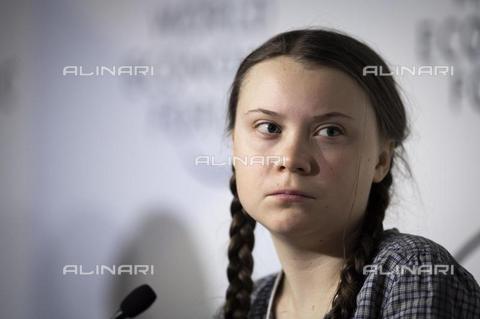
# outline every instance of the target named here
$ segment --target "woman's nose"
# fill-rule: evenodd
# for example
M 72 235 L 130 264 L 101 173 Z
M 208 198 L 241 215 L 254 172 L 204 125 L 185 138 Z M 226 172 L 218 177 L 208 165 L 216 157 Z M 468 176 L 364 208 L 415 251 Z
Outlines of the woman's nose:
M 282 146 L 280 153 L 283 157 L 283 161 L 279 162 L 278 169 L 280 170 L 284 170 L 286 169 L 292 172 L 305 175 L 311 174 L 314 164 L 314 159 L 311 153 L 311 145 L 308 141 L 304 140 L 300 140 L 300 138 L 293 138 L 289 141 L 285 141 Z

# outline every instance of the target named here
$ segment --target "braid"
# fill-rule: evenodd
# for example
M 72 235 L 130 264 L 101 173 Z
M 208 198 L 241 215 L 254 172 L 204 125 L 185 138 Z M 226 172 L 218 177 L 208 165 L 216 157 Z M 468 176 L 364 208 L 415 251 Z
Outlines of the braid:
M 372 184 L 366 211 L 366 215 L 362 223 L 360 237 L 352 253 L 347 259 L 344 267 L 340 275 L 340 282 L 330 311 L 325 317 L 325 319 L 343 319 L 350 318 L 354 313 L 356 306 L 356 297 L 364 282 L 363 267 L 370 262 L 372 258 L 376 255 L 377 249 L 383 233 L 383 220 L 385 216 L 385 212 L 390 202 L 390 195 L 389 190 L 393 181 L 391 169 L 381 182 Z
M 256 225 L 256 221 L 246 214 L 239 200 L 237 192 L 235 173 L 233 166 L 232 167 L 233 174 L 230 179 L 230 189 L 233 196 L 230 208 L 232 219 L 230 229 L 230 241 L 228 249 L 228 253 L 229 263 L 227 269 L 227 275 L 229 282 L 229 286 L 226 293 L 226 300 L 223 311 L 225 319 L 246 319 L 250 308 L 250 298 L 253 288 L 253 282 L 251 278 L 254 263 L 252 256 L 252 251 L 254 247 L 254 230 Z

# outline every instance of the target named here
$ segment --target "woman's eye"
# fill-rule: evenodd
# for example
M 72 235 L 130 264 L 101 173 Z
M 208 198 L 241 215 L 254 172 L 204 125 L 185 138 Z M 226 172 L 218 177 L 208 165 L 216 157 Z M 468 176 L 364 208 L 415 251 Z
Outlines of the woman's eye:
M 342 130 L 337 127 L 333 126 L 328 126 L 330 127 L 326 127 L 318 131 L 320 136 L 333 137 L 339 135 L 343 133 Z M 340 134 L 335 135 L 335 132 L 337 132 Z M 324 132 L 323 134 L 320 132 Z
M 276 134 L 280 133 L 280 129 L 279 129 L 278 125 L 275 124 L 271 122 L 263 122 L 258 124 L 254 127 L 257 128 L 262 127 L 262 129 L 259 129 L 261 133 L 268 134 Z

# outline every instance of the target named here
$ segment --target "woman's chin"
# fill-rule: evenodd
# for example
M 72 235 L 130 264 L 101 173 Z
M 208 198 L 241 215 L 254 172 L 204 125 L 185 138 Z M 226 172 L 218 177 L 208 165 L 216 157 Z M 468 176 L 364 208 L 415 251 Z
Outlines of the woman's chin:
M 312 220 L 312 216 L 300 210 L 287 209 L 289 210 L 282 210 L 277 212 L 273 212 L 263 220 L 262 224 L 266 228 L 271 232 L 280 235 L 292 235 L 297 234 L 311 230 L 311 226 L 317 224 Z

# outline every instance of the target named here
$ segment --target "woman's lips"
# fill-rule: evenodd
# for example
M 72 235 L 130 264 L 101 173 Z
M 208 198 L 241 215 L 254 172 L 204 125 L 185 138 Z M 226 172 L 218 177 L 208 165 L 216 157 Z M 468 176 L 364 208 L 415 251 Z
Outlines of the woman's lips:
M 283 201 L 297 201 L 295 202 L 303 201 L 311 199 L 315 199 L 314 197 L 310 195 L 300 191 L 292 190 L 280 190 L 282 191 L 277 191 L 268 195 Z
M 271 193 L 268 195 L 286 195 L 299 196 L 314 199 L 315 197 L 305 192 L 299 190 L 287 189 L 280 189 L 282 190 L 278 190 Z
M 307 197 L 299 195 L 283 194 L 276 194 L 271 196 L 277 201 L 285 203 L 304 203 L 310 200 L 312 200 L 312 198 Z

